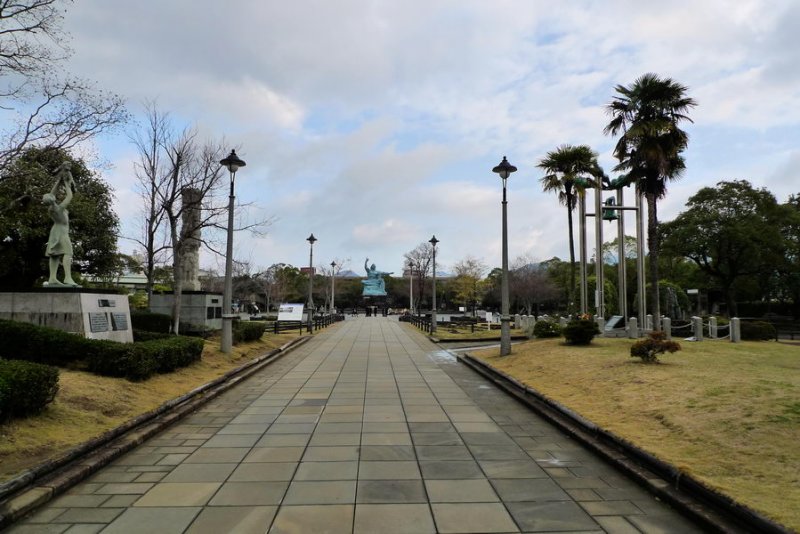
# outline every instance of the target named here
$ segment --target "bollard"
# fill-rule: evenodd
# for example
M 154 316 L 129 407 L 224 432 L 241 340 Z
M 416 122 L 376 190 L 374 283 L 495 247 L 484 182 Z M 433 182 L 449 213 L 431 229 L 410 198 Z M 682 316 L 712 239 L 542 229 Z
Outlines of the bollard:
M 709 339 L 718 339 L 718 328 L 717 319 L 714 315 L 709 318 Z
M 665 338 L 668 340 L 672 340 L 671 323 L 671 318 L 667 317 L 663 317 L 662 322 L 663 326 L 663 330 L 665 334 Z
M 647 314 L 645 318 L 645 331 L 652 331 L 653 329 L 653 318 L 652 314 Z
M 521 327 L 521 318 L 520 314 L 515 314 L 514 317 L 514 328 L 516 329 L 520 329 Z
M 692 328 L 695 340 L 696 341 L 703 341 L 703 330 L 702 317 L 693 316 L 692 319 Z
M 731 318 L 730 327 L 731 342 L 737 343 L 741 341 L 741 326 L 740 319 L 737 317 Z
M 636 317 L 630 317 L 628 325 L 628 338 L 635 339 L 639 337 L 638 321 Z

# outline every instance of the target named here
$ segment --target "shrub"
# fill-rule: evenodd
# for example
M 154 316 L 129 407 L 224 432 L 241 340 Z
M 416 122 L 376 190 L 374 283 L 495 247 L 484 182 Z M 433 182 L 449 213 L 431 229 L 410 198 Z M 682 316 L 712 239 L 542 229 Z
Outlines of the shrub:
M 243 342 L 248 342 L 258 340 L 262 337 L 266 327 L 266 323 L 261 322 L 241 321 L 237 321 L 233 323 L 233 343 L 236 344 Z
M 560 325 L 554 321 L 540 320 L 535 323 L 532 332 L 534 337 L 539 338 L 547 338 L 560 337 L 562 334 L 562 329 Z
M 132 311 L 131 316 L 131 324 L 133 329 L 152 332 L 169 333 L 171 328 L 171 317 L 165 314 L 153 313 L 145 311 Z
M 52 328 L 14 321 L 0 320 L 0 358 L 11 359 L 16 359 L 61 366 L 84 358 L 88 349 L 87 346 L 90 341 L 80 336 Z
M 134 342 L 149 341 L 155 339 L 163 339 L 171 337 L 171 334 L 170 334 L 140 330 L 133 330 L 133 336 Z
M 57 368 L 32 362 L 16 360 L 0 360 L 0 420 L 40 413 L 48 403 L 53 401 L 58 390 L 59 372 Z
M 631 357 L 640 357 L 644 363 L 658 363 L 658 355 L 667 352 L 673 353 L 681 349 L 680 344 L 674 341 L 666 339 L 666 334 L 662 331 L 654 331 L 649 333 L 647 338 L 635 342 L 631 347 L 630 351 Z
M 568 344 L 577 345 L 586 345 L 590 344 L 595 335 L 600 333 L 598 325 L 592 319 L 576 319 L 569 322 L 563 329 L 563 334 Z
M 138 342 L 131 344 L 124 344 L 108 341 L 98 341 L 98 347 L 87 359 L 89 371 L 101 375 L 127 378 L 134 381 L 147 379 L 154 374 L 170 372 L 200 360 L 203 348 L 203 340 L 181 336 L 169 336 L 169 337 Z
M 740 321 L 740 330 L 742 340 L 757 341 L 763 341 L 775 339 L 777 336 L 776 328 L 770 323 L 762 321 Z

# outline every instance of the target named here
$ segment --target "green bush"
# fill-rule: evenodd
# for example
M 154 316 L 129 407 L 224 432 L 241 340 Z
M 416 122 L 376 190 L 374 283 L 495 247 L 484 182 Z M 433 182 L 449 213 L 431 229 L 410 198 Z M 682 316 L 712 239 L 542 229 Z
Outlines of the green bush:
M 152 332 L 169 333 L 171 329 L 171 317 L 165 314 L 153 313 L 145 311 L 132 311 L 131 316 L 131 324 L 133 329 Z
M 142 380 L 158 372 L 163 373 L 188 365 L 200 359 L 204 340 L 182 336 L 174 336 L 144 331 L 134 331 L 137 341 L 133 343 L 122 343 L 105 340 L 95 340 L 54 329 L 25 323 L 0 320 L 0 358 L 21 360 L 63 366 L 77 362 L 85 362 L 90 372 L 107 376 L 123 377 L 133 380 Z
M 762 321 L 740 321 L 740 330 L 742 340 L 757 341 L 761 341 L 772 340 L 776 338 L 777 334 L 775 327 L 770 323 Z
M 640 357 L 644 363 L 654 363 L 658 362 L 658 355 L 667 352 L 673 353 L 682 349 L 677 342 L 666 339 L 666 334 L 662 331 L 655 331 L 648 334 L 647 338 L 637 341 L 631 346 L 630 353 L 631 357 Z
M 149 341 L 155 339 L 163 339 L 171 337 L 171 334 L 162 333 L 156 332 L 152 332 L 144 330 L 133 330 L 133 336 L 134 342 Z
M 54 399 L 59 387 L 59 372 L 57 368 L 51 366 L 25 361 L 0 359 L 0 420 L 4 420 L 14 417 L 20 417 L 39 413 Z
M 108 341 L 97 341 L 98 347 L 87 359 L 88 368 L 90 372 L 107 376 L 123 377 L 133 380 L 143 380 L 157 373 L 166 373 L 200 360 L 204 344 L 203 340 L 181 336 L 168 336 L 170 337 L 138 342 L 130 344 L 125 344 Z
M 564 327 L 562 331 L 567 343 L 574 345 L 589 345 L 596 334 L 600 333 L 597 323 L 590 319 L 577 319 L 571 321 Z
M 40 363 L 63 366 L 75 361 L 83 359 L 89 349 L 87 345 L 90 341 L 80 336 L 52 328 L 39 326 L 28 323 L 4 320 L 0 320 L 0 358 L 25 360 Z
M 236 344 L 243 342 L 247 342 L 259 340 L 262 336 L 266 327 L 266 323 L 262 322 L 240 321 L 233 322 L 233 343 Z
M 532 331 L 535 338 L 547 338 L 560 337 L 562 334 L 562 329 L 560 325 L 554 321 L 544 320 L 540 320 L 535 323 Z

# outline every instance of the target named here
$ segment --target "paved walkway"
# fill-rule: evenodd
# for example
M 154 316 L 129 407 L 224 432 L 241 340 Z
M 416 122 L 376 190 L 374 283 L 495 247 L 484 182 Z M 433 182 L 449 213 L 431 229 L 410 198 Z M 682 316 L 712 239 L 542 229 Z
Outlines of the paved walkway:
M 467 368 L 455 362 L 413 328 L 386 318 L 357 318 L 328 329 L 291 354 L 120 459 L 12 528 L 11 532 L 196 533 L 330 533 L 593 532 L 697 532 L 685 520 Z

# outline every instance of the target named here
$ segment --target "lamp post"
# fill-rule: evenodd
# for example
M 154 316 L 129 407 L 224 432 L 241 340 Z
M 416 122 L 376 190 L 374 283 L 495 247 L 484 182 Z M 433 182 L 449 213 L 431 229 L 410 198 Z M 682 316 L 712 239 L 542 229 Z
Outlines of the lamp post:
M 409 269 L 409 306 L 411 315 L 415 314 L 414 313 L 413 298 L 413 262 L 409 261 L 408 265 Z
M 312 296 L 313 288 L 313 246 L 317 239 L 312 233 L 306 240 L 310 243 L 309 275 L 308 294 L 307 309 L 308 307 L 308 319 L 307 328 L 309 333 L 313 333 L 313 300 Z
M 234 206 L 235 194 L 234 196 L 235 175 L 239 168 L 247 164 L 236 155 L 235 150 L 231 150 L 231 153 L 219 163 L 228 169 L 230 174 L 230 184 L 228 214 L 227 239 L 225 271 L 224 287 L 223 292 L 223 324 L 221 342 L 221 349 L 223 353 L 230 353 L 232 349 L 232 321 L 234 316 L 231 312 L 232 308 L 232 264 L 233 242 Z
M 335 313 L 335 270 L 336 264 L 333 260 L 330 265 L 331 265 L 331 296 L 330 313 L 333 314 Z
M 435 334 L 436 330 L 437 321 L 436 310 L 437 312 L 436 303 L 436 246 L 439 241 L 434 234 L 429 241 L 432 246 L 433 253 L 432 256 L 433 269 L 432 274 L 432 304 L 431 327 L 430 334 Z
M 502 202 L 502 270 L 501 293 L 501 346 L 500 355 L 505 356 L 511 353 L 510 325 L 509 304 L 508 269 L 508 246 L 507 223 L 507 201 L 506 192 L 507 180 L 511 173 L 515 172 L 517 168 L 509 163 L 504 155 L 500 164 L 492 169 L 494 173 L 498 173 L 502 180 L 503 193 Z

